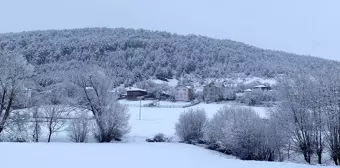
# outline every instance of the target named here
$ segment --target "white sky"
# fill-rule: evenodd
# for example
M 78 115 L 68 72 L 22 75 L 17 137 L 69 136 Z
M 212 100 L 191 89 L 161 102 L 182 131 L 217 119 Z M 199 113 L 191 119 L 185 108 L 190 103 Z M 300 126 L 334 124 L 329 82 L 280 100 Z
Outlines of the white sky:
M 118 0 L 0 0 L 0 32 L 17 32 L 31 30 L 60 29 L 69 28 L 98 27 L 111 27 L 140 28 L 165 31 L 181 34 L 198 34 L 223 39 L 229 39 L 242 42 L 264 48 L 280 50 L 301 54 L 311 55 L 340 61 L 340 0 Z

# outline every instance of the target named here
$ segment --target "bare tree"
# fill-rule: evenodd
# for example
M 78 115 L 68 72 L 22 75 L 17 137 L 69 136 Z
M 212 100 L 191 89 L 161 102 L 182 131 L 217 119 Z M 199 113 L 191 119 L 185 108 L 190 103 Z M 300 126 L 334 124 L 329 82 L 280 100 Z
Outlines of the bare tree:
M 331 71 L 327 74 L 323 74 L 323 79 L 325 86 L 325 90 L 323 95 L 322 98 L 324 101 L 324 107 L 326 112 L 325 114 L 326 136 L 327 143 L 329 148 L 331 157 L 336 165 L 340 165 L 340 79 L 337 73 L 331 72 Z
M 66 121 L 65 116 L 66 118 L 68 114 L 68 110 L 62 105 L 46 105 L 41 107 L 41 110 L 44 115 L 44 117 L 46 120 L 46 126 L 48 130 L 48 142 L 52 141 L 51 140 L 52 134 L 58 132 L 62 131 L 65 127 Z
M 67 128 L 69 139 L 70 137 L 71 141 L 79 143 L 80 142 L 87 142 L 89 133 L 90 133 L 90 125 L 89 125 L 90 119 L 86 111 L 81 111 L 83 112 L 78 112 L 74 119 L 72 119 L 68 128 Z
M 25 59 L 21 56 L 13 53 L 0 52 L 0 90 L 0 133 L 3 131 L 12 111 L 14 105 L 19 99 L 18 94 L 22 91 L 24 87 L 24 83 L 27 78 L 33 71 L 33 67 L 29 65 Z
M 187 143 L 195 143 L 200 140 L 202 140 L 204 136 L 204 132 L 208 121 L 204 109 L 198 109 L 194 110 L 190 108 L 187 112 L 183 112 L 180 116 L 177 124 L 175 125 L 176 133 L 182 141 L 186 142 Z
M 98 116 L 97 121 L 98 124 L 95 125 L 95 138 L 96 138 L 98 142 L 109 142 L 113 140 L 120 141 L 122 137 L 130 131 L 129 123 L 128 122 L 130 117 L 127 106 L 122 105 L 117 102 L 112 102 L 109 106 L 103 109 L 102 110 L 100 116 Z
M 116 100 L 116 96 L 112 91 L 112 80 L 106 75 L 104 70 L 97 67 L 89 68 L 85 66 L 78 72 L 77 71 L 73 78 L 76 84 L 80 87 L 81 91 L 81 101 L 79 102 L 79 106 L 84 109 L 91 111 L 93 115 L 96 122 L 96 130 L 95 135 L 96 139 L 100 142 L 109 142 L 113 140 L 120 140 L 122 136 L 128 133 L 130 129 L 128 122 L 130 116 L 127 107 L 120 105 Z
M 305 76 L 301 74 L 298 75 L 280 82 L 281 103 L 278 107 L 277 116 L 286 122 L 290 127 L 288 127 L 292 137 L 292 142 L 294 143 L 296 151 L 302 153 L 306 162 L 311 164 L 311 158 L 315 151 L 314 148 L 315 143 L 314 142 L 313 116 L 309 108 L 310 102 L 308 98 L 309 96 L 309 89 L 308 84 L 310 84 L 310 80 L 307 75 Z
M 31 108 L 32 112 L 32 122 L 31 126 L 32 132 L 32 138 L 34 142 L 39 142 L 41 134 L 42 134 L 41 128 L 42 118 L 41 119 L 42 115 L 40 111 L 39 112 L 39 107 L 37 106 Z

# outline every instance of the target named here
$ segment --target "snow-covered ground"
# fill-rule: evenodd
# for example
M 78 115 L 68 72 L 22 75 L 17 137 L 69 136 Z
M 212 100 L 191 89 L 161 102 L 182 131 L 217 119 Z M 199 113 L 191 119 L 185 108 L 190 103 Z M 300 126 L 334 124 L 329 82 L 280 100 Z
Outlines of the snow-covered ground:
M 1 167 L 8 168 L 69 168 L 86 168 L 109 167 L 132 168 L 192 168 L 223 168 L 227 167 L 248 168 L 310 168 L 318 166 L 312 166 L 300 164 L 250 161 L 243 161 L 211 151 L 196 146 L 176 143 L 117 143 L 99 144 L 91 143 L 85 144 L 63 143 L 53 143 L 49 144 L 45 143 L 0 143 L 0 149 Z
M 204 109 L 206 112 L 208 117 L 210 118 L 221 108 L 226 105 L 231 106 L 236 104 L 226 103 L 216 104 L 208 104 L 202 103 L 195 106 L 187 108 L 155 108 L 141 107 L 141 114 L 142 118 L 139 121 L 139 113 L 140 107 L 128 107 L 131 114 L 130 125 L 131 123 L 131 131 L 128 136 L 132 141 L 136 141 L 145 140 L 145 138 L 150 138 L 158 133 L 162 133 L 168 136 L 174 136 L 175 132 L 175 125 L 178 120 L 180 114 L 185 111 L 189 110 L 190 108 L 194 109 L 199 108 Z M 268 108 L 262 107 L 251 107 L 262 117 L 266 117 L 266 109 Z M 242 104 L 237 106 L 243 106 Z M 243 107 L 248 107 L 247 105 Z
M 227 102 L 229 103 L 209 104 L 202 103 L 189 108 L 156 108 L 142 107 L 141 110 L 142 117 L 139 121 L 139 107 L 129 107 L 131 117 L 130 119 L 131 131 L 124 139 L 122 143 L 113 143 L 101 144 L 95 143 L 92 135 L 89 140 L 90 143 L 82 144 L 69 143 L 66 131 L 58 132 L 52 136 L 52 143 L 0 143 L 0 149 L 7 152 L 0 152 L 0 157 L 3 161 L 0 163 L 1 167 L 9 167 L 13 168 L 30 167 L 40 168 L 41 167 L 58 168 L 79 167 L 83 168 L 104 167 L 125 167 L 130 168 L 138 167 L 142 168 L 144 167 L 151 168 L 155 167 L 172 168 L 190 167 L 201 168 L 213 167 L 266 168 L 276 167 L 279 168 L 308 168 L 312 166 L 302 164 L 261 162 L 251 161 L 242 161 L 230 156 L 225 155 L 196 146 L 177 143 L 149 143 L 145 142 L 146 138 L 150 138 L 159 133 L 163 133 L 169 137 L 173 137 L 173 140 L 177 140 L 175 134 L 175 125 L 181 113 L 190 109 L 201 108 L 205 109 L 208 117 L 210 118 L 220 109 L 225 105 L 232 106 L 245 106 L 243 105 Z M 266 117 L 266 108 L 262 107 L 251 107 L 262 117 Z M 43 130 L 44 134 L 41 141 L 46 142 L 46 130 Z M 143 105 L 150 102 L 142 101 Z
M 172 106 L 176 107 L 188 105 L 191 103 L 189 102 L 178 102 L 164 101 L 160 101 L 156 103 L 158 104 L 157 105 L 163 106 L 167 106 L 171 107 Z
M 158 102 L 162 105 L 172 105 L 178 108 L 151 107 L 139 107 L 139 101 L 134 101 L 120 100 L 119 102 L 122 104 L 128 105 L 129 111 L 131 115 L 129 123 L 130 123 L 131 129 L 130 133 L 125 137 L 124 141 L 133 142 L 144 142 L 146 138 L 150 138 L 159 133 L 162 133 L 169 137 L 174 137 L 176 140 L 175 131 L 175 125 L 181 113 L 190 109 L 197 109 L 197 108 L 205 110 L 208 118 L 212 118 L 214 114 L 224 106 L 239 106 L 253 108 L 261 117 L 265 118 L 267 112 L 265 111 L 269 108 L 263 107 L 251 107 L 240 104 L 230 102 L 222 103 L 213 103 L 209 104 L 201 103 L 192 107 L 184 108 L 181 107 L 190 103 L 186 102 L 178 102 L 178 103 L 162 101 Z M 52 138 L 52 142 L 69 142 L 66 131 L 64 130 L 53 134 Z M 43 128 L 43 133 L 41 141 L 47 141 L 47 131 L 44 125 Z M 145 105 L 154 101 L 145 100 L 141 101 L 142 105 Z M 91 135 L 89 140 L 91 143 L 95 141 Z M 141 120 L 139 120 L 139 112 L 141 112 Z M 69 117 L 73 118 L 72 112 Z M 77 109 L 71 108 L 73 112 Z M 93 115 L 90 111 L 88 115 Z M 67 129 L 67 123 L 64 128 Z M 21 110 L 24 111 L 28 110 Z
M 122 100 L 117 101 L 121 104 L 127 105 L 130 106 L 139 106 L 141 102 L 141 105 L 144 105 L 154 102 L 154 100 L 150 100 L 136 101 Z

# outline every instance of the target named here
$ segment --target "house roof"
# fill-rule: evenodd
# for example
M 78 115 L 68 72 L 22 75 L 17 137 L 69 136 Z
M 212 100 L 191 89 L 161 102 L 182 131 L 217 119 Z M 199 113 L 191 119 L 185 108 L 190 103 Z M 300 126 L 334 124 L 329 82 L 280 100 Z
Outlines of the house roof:
M 130 87 L 126 88 L 126 91 L 139 91 L 146 92 L 148 91 L 138 88 L 133 87 Z

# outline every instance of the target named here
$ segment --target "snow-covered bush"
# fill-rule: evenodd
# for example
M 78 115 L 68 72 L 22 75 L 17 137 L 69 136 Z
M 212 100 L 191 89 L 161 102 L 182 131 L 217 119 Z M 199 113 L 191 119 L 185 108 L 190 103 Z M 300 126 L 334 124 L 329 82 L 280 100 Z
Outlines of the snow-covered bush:
M 7 126 L 6 124 L 6 128 L 4 136 L 5 141 L 16 142 L 27 142 L 31 141 L 31 139 L 29 135 L 29 124 L 28 119 L 29 121 L 29 115 L 26 113 L 17 112 L 13 112 L 8 124 Z
M 226 106 L 219 110 L 209 122 L 207 129 L 207 136 L 206 136 L 209 146 L 207 147 L 214 150 L 223 151 L 223 153 L 229 153 L 235 155 L 241 159 L 248 160 L 275 160 L 275 149 L 271 144 L 270 138 L 276 134 L 269 134 L 269 127 L 268 122 L 258 116 L 253 109 L 249 108 L 239 107 L 228 107 Z
M 102 110 L 100 114 L 98 114 L 95 127 L 95 131 L 94 133 L 95 137 L 98 142 L 110 142 L 114 140 L 120 141 L 122 137 L 130 131 L 129 121 L 130 115 L 128 112 L 128 108 L 127 107 L 122 105 L 117 102 L 112 102 L 107 108 L 103 109 Z
M 160 134 L 156 134 L 153 138 L 149 138 L 145 140 L 148 142 L 168 142 L 170 139 L 166 137 L 163 133 L 158 133 Z
M 273 102 L 277 101 L 277 96 L 278 96 L 276 91 L 264 91 L 260 89 L 256 89 L 251 92 L 248 92 L 243 95 L 245 96 L 240 97 L 238 100 L 239 102 L 244 103 L 250 106 L 261 105 L 265 103 L 263 102 Z
M 80 143 L 87 142 L 89 133 L 90 133 L 90 128 L 89 117 L 86 112 L 79 112 L 75 117 L 77 118 L 72 120 L 71 120 L 70 124 L 67 129 L 68 135 L 72 142 Z
M 176 131 L 176 133 L 180 139 L 184 142 L 189 143 L 195 143 L 203 139 L 204 135 L 204 131 L 206 127 L 207 122 L 207 118 L 206 113 L 203 109 L 195 109 L 197 110 L 190 109 L 189 111 L 185 112 L 182 113 L 179 118 L 178 122 L 175 127 Z

